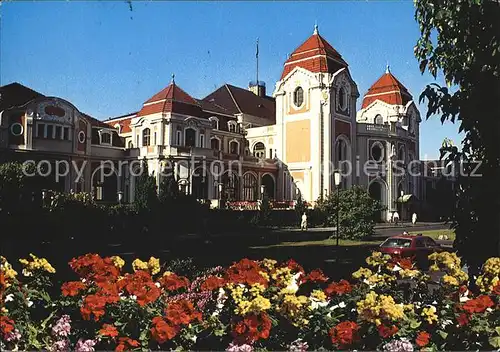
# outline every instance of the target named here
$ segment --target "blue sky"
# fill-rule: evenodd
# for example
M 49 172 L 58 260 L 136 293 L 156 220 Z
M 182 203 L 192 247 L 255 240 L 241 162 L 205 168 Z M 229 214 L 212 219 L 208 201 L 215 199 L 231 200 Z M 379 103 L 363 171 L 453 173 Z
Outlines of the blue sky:
M 0 77 L 2 85 L 17 81 L 47 95 L 59 96 L 72 102 L 82 111 L 101 119 L 137 111 L 148 98 L 169 84 L 173 72 L 179 86 L 196 98 L 202 98 L 225 82 L 244 87 L 255 77 L 255 40 L 260 38 L 260 80 L 265 80 L 270 92 L 279 78 L 287 55 L 312 34 L 314 23 L 318 24 L 320 33 L 338 50 L 350 66 L 350 71 L 362 96 L 383 72 L 388 61 L 392 71 L 408 88 L 416 100 L 426 84 L 433 81 L 432 76 L 420 74 L 417 62 L 413 55 L 413 48 L 419 36 L 412 1 L 250 2 L 132 2 L 131 6 L 125 1 L 56 1 L 52 2 L 1 2 L 1 36 Z M 448 137 L 459 143 L 458 126 L 450 123 L 442 125 L 437 117 L 425 121 L 426 108 L 421 104 L 420 109 L 424 121 L 421 125 L 421 158 L 436 158 L 443 138 Z

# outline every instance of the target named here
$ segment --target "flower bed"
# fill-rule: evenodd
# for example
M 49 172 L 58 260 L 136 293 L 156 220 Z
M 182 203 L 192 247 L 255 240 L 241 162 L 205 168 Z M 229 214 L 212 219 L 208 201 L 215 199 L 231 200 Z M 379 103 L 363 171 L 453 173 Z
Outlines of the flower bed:
M 500 258 L 490 258 L 483 267 L 483 273 L 477 280 L 478 292 L 471 292 L 465 284 L 469 278 L 461 269 L 460 259 L 453 253 L 431 254 L 431 269 L 445 273 L 437 284 L 432 282 L 429 276 L 416 269 L 409 259 L 394 259 L 375 252 L 366 260 L 367 266 L 356 271 L 348 281 L 332 282 L 319 270 L 307 272 L 293 260 L 283 263 L 268 259 L 257 261 L 243 259 L 228 268 L 215 268 L 195 278 L 188 278 L 166 271 L 158 259 L 152 257 L 146 262 L 137 259 L 132 262 L 130 273 L 124 270 L 126 263 L 119 257 L 103 258 L 96 254 L 89 254 L 73 259 L 69 264 L 76 275 L 75 280 L 55 286 L 51 277 L 56 270 L 46 260 L 32 255 L 28 260 L 19 260 L 20 268 L 14 268 L 5 258 L 1 257 L 0 294 L 2 301 L 0 319 L 0 348 L 5 349 L 65 351 L 124 350 L 159 350 L 182 349 L 243 351 L 260 350 L 290 350 L 345 349 L 399 351 L 428 350 L 489 350 L 500 347 L 499 275 L 500 271 Z

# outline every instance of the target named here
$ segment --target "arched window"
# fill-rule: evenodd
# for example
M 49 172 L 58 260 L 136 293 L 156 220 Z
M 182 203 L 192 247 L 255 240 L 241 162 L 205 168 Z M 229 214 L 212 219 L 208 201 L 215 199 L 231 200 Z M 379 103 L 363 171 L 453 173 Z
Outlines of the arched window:
M 239 143 L 236 141 L 231 141 L 229 144 L 229 149 L 231 154 L 239 154 Z
M 196 132 L 195 130 L 191 128 L 187 128 L 185 131 L 185 146 L 191 147 L 195 147 L 196 145 Z
M 212 127 L 212 129 L 218 130 L 219 128 L 219 120 L 215 117 L 210 117 L 209 119 L 211 123 Z
M 258 196 L 257 189 L 257 179 L 255 175 L 251 173 L 246 173 L 243 177 L 243 200 L 248 201 L 256 201 Z
M 300 86 L 296 88 L 293 94 L 293 102 L 296 107 L 301 107 L 304 101 L 304 92 L 303 90 Z
M 214 137 L 215 138 L 211 138 L 211 149 L 216 150 L 220 150 L 220 143 L 219 139 L 218 139 Z
M 130 139 L 130 141 L 128 141 L 128 146 L 129 150 L 131 148 L 133 148 L 133 143 Z
M 347 111 L 348 104 L 347 93 L 345 87 L 340 87 L 338 93 L 338 106 L 341 111 Z
M 379 114 L 378 114 L 375 116 L 374 123 L 379 125 L 383 124 L 383 117 Z
M 258 158 L 264 158 L 265 156 L 266 150 L 265 145 L 261 142 L 257 142 L 259 143 L 256 143 L 253 149 L 253 155 Z
M 380 142 L 376 142 L 372 145 L 371 150 L 372 161 L 373 160 L 377 162 L 381 162 L 383 160 L 384 156 L 384 150 L 383 146 Z
M 404 145 L 401 145 L 399 149 L 398 156 L 398 160 L 404 162 L 405 162 L 405 149 Z
M 222 195 L 221 195 L 224 200 L 229 201 L 239 200 L 240 193 L 239 192 L 239 184 L 237 175 L 231 172 L 226 172 L 222 177 L 222 185 L 223 183 Z
M 228 126 L 229 132 L 231 132 L 236 133 L 237 129 L 236 128 L 236 122 L 234 121 L 230 121 L 228 122 Z
M 143 146 L 150 146 L 150 130 L 149 128 L 145 128 L 142 132 L 142 136 Z

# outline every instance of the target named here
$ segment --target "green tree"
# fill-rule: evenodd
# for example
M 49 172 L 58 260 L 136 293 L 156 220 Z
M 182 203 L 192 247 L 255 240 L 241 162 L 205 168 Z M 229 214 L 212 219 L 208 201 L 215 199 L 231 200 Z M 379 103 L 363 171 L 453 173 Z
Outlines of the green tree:
M 366 189 L 359 186 L 354 186 L 349 189 L 336 191 L 329 194 L 326 198 L 318 201 L 317 208 L 322 213 L 326 226 L 337 226 L 337 209 L 339 210 L 340 234 L 341 238 L 350 239 L 357 239 L 372 234 L 375 223 L 375 215 L 384 209 L 380 202 L 370 197 Z
M 5 214 L 17 211 L 22 207 L 27 206 L 27 202 L 32 204 L 33 193 L 36 193 L 34 197 L 40 197 L 41 190 L 38 187 L 34 176 L 28 176 L 34 173 L 34 166 L 30 164 L 23 165 L 22 163 L 16 162 L 7 162 L 9 163 L 0 164 L 0 211 Z
M 178 184 L 175 179 L 172 175 L 168 175 L 163 177 L 159 188 L 159 200 L 161 204 L 165 204 L 170 203 L 175 200 L 179 198 L 180 194 Z
M 459 131 L 465 134 L 461 150 L 451 144 L 443 145 L 440 156 L 462 167 L 465 172 L 458 179 L 457 205 L 453 216 L 457 236 L 456 247 L 469 264 L 474 267 L 486 257 L 500 254 L 500 152 L 498 142 L 500 138 L 500 56 L 500 5 L 499 1 L 483 0 L 416 0 L 416 19 L 420 27 L 421 35 L 415 48 L 415 54 L 420 63 L 421 72 L 429 71 L 436 79 L 439 73 L 443 75 L 448 87 L 441 86 L 435 83 L 428 85 L 420 97 L 421 101 L 427 100 L 427 118 L 433 115 L 439 115 L 442 123 L 446 121 L 457 122 Z M 472 177 L 472 173 L 476 167 L 475 161 L 481 161 L 480 169 L 475 171 L 476 177 Z
M 141 173 L 138 179 L 136 184 L 134 205 L 138 211 L 150 211 L 156 208 L 158 200 L 157 192 L 156 179 L 154 176 L 149 174 L 148 166 L 146 158 L 144 159 L 141 166 Z

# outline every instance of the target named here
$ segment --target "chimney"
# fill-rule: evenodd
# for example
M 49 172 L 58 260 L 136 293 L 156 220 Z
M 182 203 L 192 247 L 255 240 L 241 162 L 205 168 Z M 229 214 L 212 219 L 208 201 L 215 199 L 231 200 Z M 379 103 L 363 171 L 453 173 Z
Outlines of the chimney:
M 259 82 L 253 81 L 252 80 L 249 84 L 249 90 L 253 92 L 256 95 L 260 97 L 265 97 L 266 95 L 266 86 L 264 82 L 262 81 L 257 81 Z

